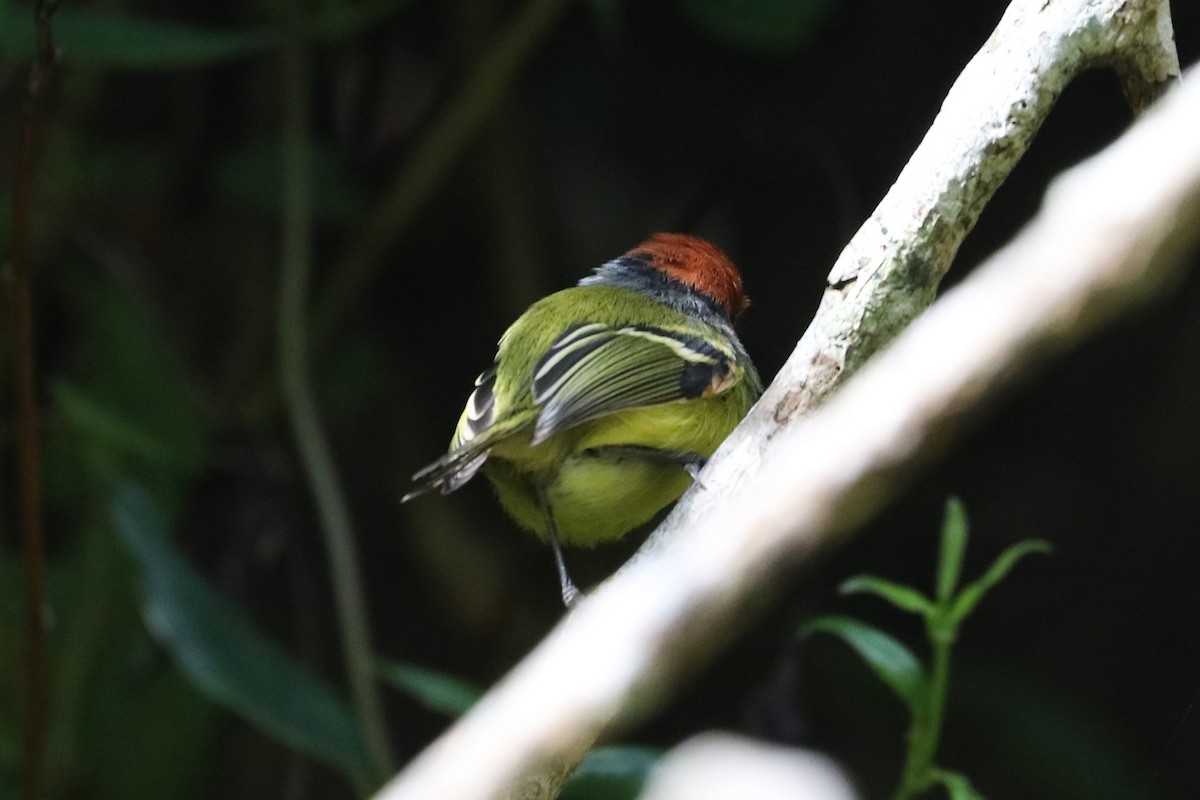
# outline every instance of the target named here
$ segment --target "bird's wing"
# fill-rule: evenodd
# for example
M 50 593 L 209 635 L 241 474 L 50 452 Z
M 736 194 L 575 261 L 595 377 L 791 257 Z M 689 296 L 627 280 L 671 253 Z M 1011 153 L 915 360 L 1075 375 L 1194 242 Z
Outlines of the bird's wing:
M 496 365 L 481 374 L 463 412 L 449 452 L 414 475 L 418 488 L 404 497 L 405 501 L 435 489 L 446 495 L 470 481 L 486 461 L 492 445 L 533 423 L 532 446 L 558 432 L 618 410 L 668 403 L 723 392 L 735 383 L 742 371 L 733 349 L 718 339 L 707 339 L 688 329 L 641 325 L 613 326 L 600 323 L 585 323 L 573 326 L 558 336 L 533 369 L 533 408 L 496 417 Z
M 476 379 L 475 388 L 468 400 L 455 432 L 449 452 L 416 473 L 412 479 L 419 487 L 403 497 L 402 503 L 434 489 L 448 495 L 468 482 L 485 463 L 491 447 L 496 441 L 529 424 L 534 412 L 512 415 L 500 421 L 496 420 L 495 384 L 498 364 L 495 364 Z
M 597 323 L 585 323 L 571 327 L 558 336 L 534 368 L 533 401 L 540 408 L 531 444 L 536 445 L 555 433 L 618 410 L 661 404 L 722 392 L 735 383 L 739 370 L 734 352 L 719 340 L 707 339 L 690 330 L 643 325 L 613 326 Z
M 455 450 L 469 443 L 491 427 L 495 421 L 496 402 L 495 389 L 499 364 L 498 359 L 491 367 L 479 375 L 475 382 L 475 388 L 469 397 L 451 442 L 451 450 Z

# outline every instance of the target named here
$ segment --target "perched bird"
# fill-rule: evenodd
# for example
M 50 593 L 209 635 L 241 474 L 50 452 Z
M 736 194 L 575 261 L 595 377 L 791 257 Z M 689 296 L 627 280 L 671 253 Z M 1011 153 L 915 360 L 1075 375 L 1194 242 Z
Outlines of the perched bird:
M 446 495 L 468 482 L 481 468 L 494 486 L 500 501 L 517 523 L 552 544 L 565 605 L 570 606 L 579 595 L 566 570 L 561 545 L 592 545 L 618 539 L 679 497 L 762 392 L 760 378 L 731 324 L 748 305 L 738 270 L 720 249 L 700 237 L 660 232 L 624 255 L 604 263 L 574 286 L 535 302 L 501 337 L 494 364 L 479 376 L 458 423 L 447 454 L 414 475 L 418 488 L 404 497 L 405 502 L 434 488 Z

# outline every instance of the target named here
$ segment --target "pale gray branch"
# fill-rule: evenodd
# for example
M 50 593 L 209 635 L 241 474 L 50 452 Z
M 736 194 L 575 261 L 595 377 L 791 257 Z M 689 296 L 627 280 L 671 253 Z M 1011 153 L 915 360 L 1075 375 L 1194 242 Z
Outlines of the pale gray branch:
M 641 795 L 639 800 L 728 800 L 732 798 L 751 798 L 755 800 L 857 800 L 858 796 L 841 770 L 829 758 L 813 752 L 773 745 L 726 733 L 705 733 L 686 741 L 668 753 Z
M 1117 71 L 1136 110 L 1179 77 L 1168 0 L 1014 0 L 987 41 L 952 86 L 935 121 L 890 190 L 842 252 L 827 278 L 827 286 L 815 317 L 758 405 L 722 447 L 703 481 L 720 491 L 688 494 L 654 536 L 662 539 L 686 528 L 718 498 L 757 472 L 765 449 L 780 430 L 811 411 L 852 372 L 931 303 L 960 246 L 988 202 L 1019 161 L 1065 87 L 1089 67 L 1110 66 Z
M 413 761 L 378 797 L 388 800 L 478 800 L 507 797 L 550 797 L 599 735 L 658 702 L 680 674 L 711 655 L 793 574 L 796 566 L 873 514 L 957 428 L 956 422 L 1025 370 L 1172 284 L 1182 256 L 1200 237 L 1200 75 L 1176 91 L 1109 149 L 1054 182 L 1042 211 L 1017 239 L 926 312 L 810 419 L 796 423 L 857 365 L 927 305 L 959 244 L 1069 78 L 1092 63 L 1114 63 L 1125 45 L 1154 52 L 1118 59 L 1131 97 L 1168 79 L 1175 71 L 1166 1 L 1017 1 L 956 84 L 918 153 L 835 267 L 817 318 L 767 396 L 704 475 L 705 490 L 693 491 L 641 554 L 577 608 L 469 714 Z

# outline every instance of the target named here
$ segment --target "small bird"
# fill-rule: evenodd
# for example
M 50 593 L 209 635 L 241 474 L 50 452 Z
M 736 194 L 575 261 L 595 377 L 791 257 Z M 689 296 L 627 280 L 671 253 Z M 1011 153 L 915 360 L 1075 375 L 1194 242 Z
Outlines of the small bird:
M 447 454 L 413 475 L 418 486 L 403 502 L 435 489 L 446 495 L 464 485 L 482 468 L 496 490 L 500 503 L 518 524 L 552 545 L 564 603 L 570 607 L 580 595 L 565 566 L 562 545 L 591 546 L 620 538 L 679 497 L 762 392 L 761 380 L 731 324 L 748 305 L 738 269 L 720 248 L 698 237 L 660 232 L 623 255 L 601 265 L 576 285 L 535 302 L 501 337 L 493 365 L 478 377 L 455 431 Z

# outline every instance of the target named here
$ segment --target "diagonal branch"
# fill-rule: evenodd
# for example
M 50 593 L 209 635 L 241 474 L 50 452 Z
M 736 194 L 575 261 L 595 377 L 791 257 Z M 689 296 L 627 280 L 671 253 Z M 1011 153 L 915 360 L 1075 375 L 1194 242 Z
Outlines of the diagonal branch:
M 1014 0 L 980 52 L 968 63 L 948 94 L 935 121 L 890 190 L 836 260 L 815 317 L 757 407 L 725 443 L 704 481 L 722 488 L 722 492 L 688 494 L 655 535 L 658 539 L 688 526 L 726 489 L 732 490 L 756 473 L 766 448 L 777 433 L 816 408 L 855 369 L 930 305 L 960 246 L 988 202 L 1019 161 L 1066 86 L 1087 69 L 1109 65 L 1117 71 L 1137 109 L 1179 77 L 1179 69 L 1167 0 L 1082 0 L 1068 1 Z
M 709 656 L 817 550 L 828 546 L 880 508 L 919 462 L 944 443 L 957 422 L 1021 370 L 1072 344 L 1115 316 L 1170 285 L 1181 254 L 1200 237 L 1200 142 L 1193 134 L 1200 115 L 1200 86 L 1189 86 L 1105 153 L 1055 184 L 1044 211 L 1024 233 L 917 322 L 810 422 L 799 424 L 850 373 L 927 307 L 962 240 L 1025 149 L 1066 83 L 1089 66 L 1113 65 L 1138 109 L 1178 73 L 1166 0 L 1015 1 L 983 49 L 964 70 L 911 163 L 836 263 L 816 318 L 764 398 L 703 475 L 706 491 L 691 491 L 634 560 L 575 611 L 467 716 L 422 754 L 379 795 L 385 799 L 550 797 L 600 733 L 645 711 L 667 693 L 680 674 Z
M 666 694 L 679 676 L 728 641 L 747 617 L 792 578 L 795 567 L 847 534 L 895 495 L 920 463 L 932 457 L 969 416 L 1021 374 L 1173 285 L 1185 256 L 1200 245 L 1200 141 L 1194 134 L 1200 115 L 1200 73 L 1112 147 L 1060 178 L 1049 190 L 1044 209 L 1022 234 L 930 309 L 809 420 L 775 439 L 761 474 L 737 495 L 726 495 L 684 535 L 664 540 L 598 589 L 468 715 L 416 759 L 379 795 L 378 799 L 549 797 L 555 781 L 607 729 L 647 710 Z

